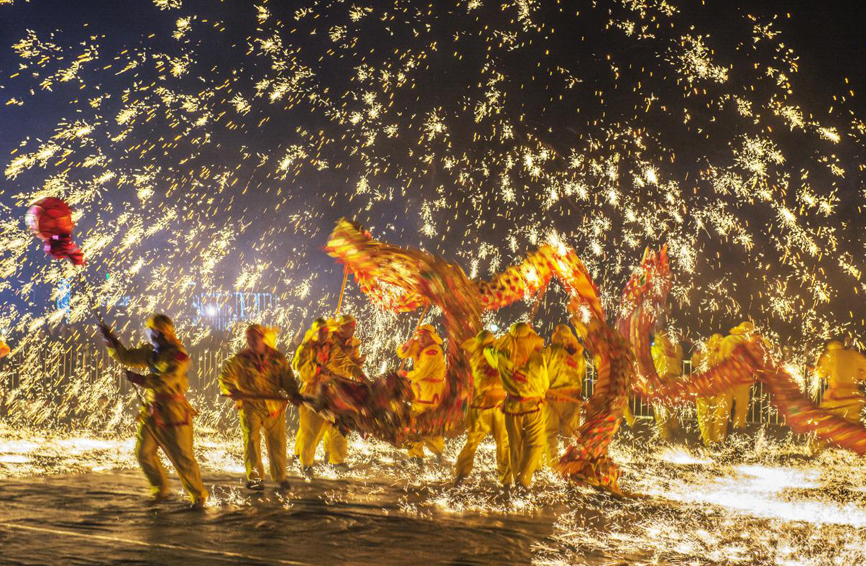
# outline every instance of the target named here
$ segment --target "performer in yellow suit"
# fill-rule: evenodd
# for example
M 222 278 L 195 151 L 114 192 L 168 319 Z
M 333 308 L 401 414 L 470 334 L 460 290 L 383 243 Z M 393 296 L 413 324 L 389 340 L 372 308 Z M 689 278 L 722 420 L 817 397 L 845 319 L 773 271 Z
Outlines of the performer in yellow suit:
M 725 401 L 725 394 L 712 396 L 699 397 L 695 400 L 698 423 L 703 442 L 707 447 L 724 440 L 724 430 L 727 425 L 727 416 L 722 417 L 725 410 L 729 410 L 729 406 Z M 707 341 L 703 348 L 694 354 L 692 358 L 692 367 L 695 372 L 702 372 L 710 370 L 718 364 L 720 360 L 719 350 L 723 336 L 719 334 L 713 334 Z M 723 421 L 723 425 L 718 424 Z
M 316 320 L 306 334 L 293 359 L 292 365 L 299 375 L 301 383 L 301 393 L 308 397 L 316 397 L 319 393 L 319 389 L 327 385 L 327 381 L 333 378 L 364 380 L 363 370 L 354 363 L 332 339 L 331 329 L 325 320 L 320 318 Z M 299 408 L 299 428 L 296 437 L 295 453 L 300 460 L 305 474 L 311 474 L 317 446 L 322 441 L 326 431 L 333 426 L 305 404 Z M 325 448 L 330 464 L 335 465 L 343 464 L 347 449 L 345 436 L 338 434 L 331 434 Z
M 733 404 L 733 429 L 745 429 L 751 398 L 751 389 L 754 378 L 751 383 L 747 383 L 734 386 L 723 394 L 722 404 L 717 407 L 715 423 L 717 427 L 715 437 L 724 442 L 727 436 L 727 426 Z M 754 323 L 746 321 L 736 327 L 732 328 L 729 335 L 722 339 L 719 348 L 719 363 L 727 360 L 738 346 L 751 340 L 755 330 Z
M 504 413 L 500 410 L 506 394 L 499 378 L 498 372 L 489 365 L 484 356 L 484 349 L 494 344 L 495 336 L 487 330 L 482 330 L 476 336 L 465 341 L 461 346 L 468 354 L 473 379 L 474 395 L 466 416 L 467 440 L 457 459 L 455 470 L 455 485 L 459 484 L 471 474 L 478 445 L 489 435 L 493 435 L 496 447 L 497 474 L 502 485 L 510 485 L 512 481 L 508 440 Z
M 497 370 L 507 395 L 503 408 L 509 440 L 510 458 L 514 480 L 524 488 L 529 488 L 535 470 L 541 465 L 546 449 L 545 429 L 546 425 L 545 398 L 549 384 L 548 374 L 542 353 L 544 342 L 528 323 L 515 323 L 508 332 L 493 345 L 485 348 L 484 353 L 489 364 Z
M 203 507 L 208 497 L 193 450 L 193 433 L 192 418 L 196 414 L 184 396 L 189 386 L 187 376 L 189 357 L 175 334 L 174 326 L 170 318 L 162 314 L 157 314 L 146 320 L 147 333 L 150 343 L 127 349 L 107 326 L 102 326 L 101 330 L 110 355 L 119 362 L 128 367 L 147 369 L 149 373 L 142 375 L 128 370 L 126 376 L 134 384 L 146 390 L 145 402 L 141 407 L 135 452 L 140 465 L 150 484 L 155 501 L 162 501 L 170 495 L 168 480 L 158 454 L 160 448 L 173 465 L 195 508 Z
M 221 392 L 235 399 L 244 440 L 244 457 L 246 473 L 246 485 L 248 489 L 262 490 L 264 475 L 260 443 L 263 430 L 267 448 L 271 478 L 283 488 L 289 488 L 286 472 L 286 401 L 275 400 L 286 392 L 289 398 L 298 403 L 300 395 L 289 363 L 284 355 L 265 342 L 268 330 L 259 324 L 252 324 L 246 330 L 247 347 L 225 362 L 219 376 Z
M 819 406 L 849 421 L 858 423 L 862 422 L 862 412 L 866 404 L 866 399 L 859 385 L 866 380 L 866 356 L 852 349 L 846 349 L 841 343 L 834 341 L 829 343 L 817 362 L 815 370 L 818 378 L 827 380 L 828 384 Z M 819 452 L 829 444 L 821 441 L 812 441 L 813 454 Z
M 560 324 L 555 328 L 551 338 L 551 344 L 543 352 L 549 379 L 549 388 L 546 393 L 547 406 L 546 429 L 547 448 L 545 459 L 548 465 L 554 465 L 560 459 L 559 446 L 559 435 L 572 436 L 580 425 L 580 413 L 583 401 L 581 396 L 583 383 L 586 373 L 586 365 L 583 347 L 566 324 Z
M 356 319 L 350 315 L 341 315 L 340 317 L 328 323 L 332 331 L 332 337 L 334 341 L 357 367 L 363 367 L 366 359 L 360 352 L 360 341 L 355 337 L 355 333 L 357 324 Z
M 820 406 L 852 422 L 860 422 L 862 412 L 866 404 L 866 400 L 859 386 L 862 381 L 866 380 L 866 357 L 856 350 L 844 348 L 842 344 L 834 341 L 829 343 L 817 363 L 816 372 L 819 378 L 827 380 L 828 386 L 824 393 Z
M 420 326 L 410 340 L 398 348 L 397 354 L 401 359 L 413 359 L 413 369 L 405 373 L 405 377 L 411 382 L 413 394 L 412 409 L 417 416 L 437 407 L 446 393 L 446 366 L 442 347 L 443 341 L 438 335 L 432 325 L 426 324 Z M 418 464 L 423 462 L 425 445 L 439 459 L 444 449 L 444 439 L 440 436 L 432 436 L 415 443 L 408 451 L 410 458 Z
M 353 365 L 352 370 L 348 372 L 351 379 L 358 381 L 365 379 L 364 374 L 360 371 L 364 364 L 365 358 L 360 352 L 360 341 L 354 336 L 356 328 L 356 319 L 350 315 L 342 315 L 335 320 L 328 323 L 331 328 L 331 343 L 342 351 L 340 358 Z M 334 426 L 326 426 L 322 441 L 325 446 L 329 463 L 336 468 L 349 469 L 345 462 L 348 448 L 348 439 Z
M 678 379 L 682 376 L 683 353 L 682 347 L 678 342 L 675 346 L 671 341 L 666 332 L 660 331 L 655 334 L 654 341 L 651 348 L 651 353 L 654 365 L 661 381 L 665 382 Z M 664 405 L 656 402 L 653 407 L 655 421 L 659 438 L 664 441 L 669 441 L 677 423 L 676 413 Z

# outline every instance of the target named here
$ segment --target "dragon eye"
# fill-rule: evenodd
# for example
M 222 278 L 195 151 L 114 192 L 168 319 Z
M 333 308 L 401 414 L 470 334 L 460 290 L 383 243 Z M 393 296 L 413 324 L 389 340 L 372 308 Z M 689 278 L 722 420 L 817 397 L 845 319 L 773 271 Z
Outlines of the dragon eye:
M 640 285 L 642 286 L 646 285 L 646 282 L 647 278 L 646 273 L 642 273 L 639 279 L 639 280 Z

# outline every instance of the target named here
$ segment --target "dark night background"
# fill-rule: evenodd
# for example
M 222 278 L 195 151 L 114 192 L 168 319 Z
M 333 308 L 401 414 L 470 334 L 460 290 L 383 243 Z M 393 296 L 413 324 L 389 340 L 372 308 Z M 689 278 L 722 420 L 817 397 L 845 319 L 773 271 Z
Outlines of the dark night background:
M 8 156 L 25 137 L 47 139 L 62 118 L 75 119 L 65 102 L 79 102 L 73 87 L 58 84 L 53 92 L 41 91 L 29 92 L 32 83 L 8 78 L 17 71 L 18 57 L 9 46 L 31 29 L 41 38 L 60 28 L 64 33 L 58 43 L 67 47 L 92 36 L 100 36 L 100 57 L 147 44 L 146 35 L 170 36 L 175 18 L 188 14 L 225 23 L 224 41 L 220 51 L 204 51 L 195 63 L 199 68 L 220 67 L 218 74 L 245 63 L 245 40 L 256 28 L 247 3 L 237 3 L 185 0 L 181 9 L 162 13 L 149 1 L 125 2 L 109 1 L 57 2 L 17 0 L 14 5 L 0 7 L 0 103 L 15 96 L 26 103 L 21 107 L 6 107 L 0 125 L 0 155 Z M 834 104 L 831 95 L 852 90 L 857 94 L 847 105 L 862 112 L 861 93 L 866 86 L 866 39 L 862 27 L 865 6 L 834 0 L 826 2 L 786 1 L 753 2 L 710 0 L 677 4 L 699 28 L 710 29 L 716 39 L 723 38 L 748 13 L 767 19 L 778 13 L 775 24 L 787 44 L 798 54 L 800 71 L 796 79 L 798 102 L 805 108 L 826 108 Z M 321 173 L 305 173 L 297 179 L 289 198 L 315 202 L 327 187 L 353 184 L 354 179 L 332 169 Z M 291 261 L 299 238 L 263 243 L 257 241 L 254 229 L 235 243 L 245 256 Z M 401 244 L 417 245 L 418 222 L 407 214 L 416 204 L 407 196 L 404 211 L 394 204 L 388 212 L 388 240 Z M 251 147 L 278 148 L 296 136 L 289 132 L 293 125 L 287 122 L 285 129 L 240 130 L 235 137 L 225 136 L 222 141 Z M 309 245 L 302 259 L 308 270 L 323 273 L 325 283 L 319 292 L 331 297 L 339 291 L 340 269 Z M 338 199 L 317 207 L 317 229 L 306 235 L 319 243 L 339 216 L 356 214 L 358 205 Z M 274 202 L 255 190 L 246 195 L 243 216 L 256 222 L 270 221 L 254 216 L 258 207 L 270 207 Z M 5 215 L 20 213 L 9 198 L 18 192 L 7 187 L 28 182 L 39 183 L 39 173 L 32 171 L 1 189 Z M 430 244 L 434 250 L 451 258 L 463 234 L 445 234 L 440 242 Z M 210 145 L 197 156 L 198 161 L 220 163 L 226 147 Z M 341 68 L 339 61 L 332 69 L 325 65 L 316 70 L 320 80 L 339 80 L 349 67 Z M 291 24 L 292 3 L 271 2 L 267 6 L 276 16 Z M 444 100 L 449 100 L 449 79 L 423 87 Z M 239 176 L 249 179 L 252 187 L 268 186 L 270 181 L 248 167 Z M 569 142 L 570 133 L 552 131 L 547 141 L 552 147 Z M 564 59 L 586 56 L 570 43 L 561 45 Z M 123 86 L 128 79 L 125 75 L 114 84 L 104 78 L 99 86 L 106 91 Z M 538 113 L 548 125 L 559 123 L 555 108 L 548 115 L 543 107 Z M 862 309 L 862 300 L 842 301 L 847 310 Z M 428 174 L 432 185 L 443 182 L 435 169 Z M 650 60 L 655 54 L 625 53 L 621 55 Z M 318 118 L 310 113 L 307 128 L 316 129 Z M 690 146 L 698 160 L 705 148 L 699 145 Z M 857 188 L 857 176 L 845 182 L 853 191 Z M 358 218 L 367 225 L 376 224 L 379 218 Z M 225 205 L 218 200 L 213 204 L 215 215 Z M 859 211 L 852 210 L 844 217 L 858 219 Z M 456 82 L 471 82 L 471 77 L 456 76 Z M 458 73 L 467 67 L 457 66 L 447 72 Z M 173 158 L 169 151 L 161 159 L 167 163 Z M 429 197 L 423 186 L 419 198 Z M 753 220 L 760 222 L 760 213 L 755 211 Z M 81 76 L 87 84 L 87 70 Z M 95 96 L 90 88 L 85 96 Z M 495 232 L 484 235 L 495 239 Z M 329 151 L 340 152 L 335 145 Z

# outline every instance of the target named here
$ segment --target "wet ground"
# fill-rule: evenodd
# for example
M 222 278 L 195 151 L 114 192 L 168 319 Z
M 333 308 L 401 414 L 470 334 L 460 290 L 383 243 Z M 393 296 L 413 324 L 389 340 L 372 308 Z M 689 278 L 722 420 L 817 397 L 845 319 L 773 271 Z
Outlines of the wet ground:
M 427 499 L 426 487 L 418 490 L 400 484 L 336 479 L 297 480 L 285 494 L 272 489 L 252 495 L 233 477 L 207 475 L 207 483 L 214 496 L 214 504 L 202 511 L 190 511 L 180 499 L 155 506 L 144 505 L 145 484 L 136 471 L 124 471 L 0 480 L 0 506 L 4 510 L 0 526 L 0 553 L 7 564 L 177 563 L 181 562 L 301 564 L 466 563 L 529 563 L 532 544 L 550 535 L 554 519 L 553 511 L 526 516 L 473 513 L 453 514 L 433 509 L 413 511 L 411 507 Z
M 212 499 L 205 511 L 189 511 L 175 479 L 175 499 L 159 505 L 147 505 L 147 484 L 135 467 L 130 438 L 109 439 L 83 435 L 40 435 L 0 428 L 0 561 L 4 564 L 200 563 L 277 564 L 471 564 L 475 563 L 600 564 L 650 563 L 675 564 L 859 564 L 866 560 L 866 468 L 859 457 L 835 449 L 811 458 L 801 440 L 763 429 L 733 438 L 724 450 L 707 451 L 691 443 L 663 445 L 624 433 L 610 452 L 623 469 L 622 484 L 633 496 L 621 499 L 563 482 L 549 470 L 539 473 L 529 495 L 504 495 L 495 484 L 492 444 L 482 445 L 472 481 L 456 489 L 450 486 L 451 467 L 462 442 L 450 442 L 443 465 L 411 466 L 391 447 L 354 438 L 350 448 L 351 471 L 338 471 L 319 465 L 309 481 L 294 475 L 290 491 L 251 492 L 243 488 L 239 441 L 215 438 L 197 440 L 196 449 Z

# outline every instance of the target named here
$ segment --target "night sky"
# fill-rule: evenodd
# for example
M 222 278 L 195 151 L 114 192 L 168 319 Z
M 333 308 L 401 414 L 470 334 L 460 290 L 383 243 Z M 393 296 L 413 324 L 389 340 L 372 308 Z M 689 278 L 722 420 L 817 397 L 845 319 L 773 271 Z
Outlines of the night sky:
M 502 11 L 490 2 L 472 10 L 467 4 L 369 3 L 371 15 L 360 20 L 356 39 L 343 3 L 309 3 L 310 15 L 297 16 L 308 3 L 267 3 L 270 17 L 259 25 L 251 3 L 184 0 L 181 7 L 161 10 L 152 1 L 16 2 L 0 7 L 0 102 L 14 99 L 24 104 L 0 106 L 0 156 L 32 151 L 65 124 L 80 119 L 110 126 L 133 98 L 155 108 L 157 96 L 136 94 L 143 85 L 167 85 L 175 93 L 187 93 L 211 111 L 206 142 L 193 125 L 177 127 L 177 118 L 157 112 L 120 141 L 101 133 L 82 153 L 98 146 L 108 159 L 107 170 L 139 174 L 149 166 L 157 167 L 156 196 L 143 204 L 134 198 L 140 187 L 120 182 L 87 198 L 79 229 L 85 237 L 108 227 L 118 243 L 126 229 L 111 225 L 128 210 L 146 226 L 168 208 L 179 212 L 169 225 L 194 226 L 202 241 L 180 239 L 172 229 L 159 231 L 123 253 L 99 253 L 91 261 L 93 271 L 126 273 L 137 258 L 145 258 L 145 268 L 124 280 L 129 293 L 145 293 L 147 270 L 159 266 L 179 276 L 218 237 L 232 231 L 231 253 L 196 290 L 231 289 L 248 265 L 266 265 L 258 287 L 289 297 L 303 280 L 316 290 L 300 299 L 307 317 L 339 292 L 340 270 L 319 249 L 336 218 L 355 217 L 385 241 L 427 248 L 469 268 L 474 253 L 485 242 L 503 251 L 502 268 L 520 257 L 537 236 L 517 235 L 512 251 L 502 225 L 553 227 L 578 247 L 600 244 L 605 255 L 587 262 L 613 301 L 644 245 L 660 246 L 667 236 L 640 237 L 634 253 L 624 251 L 617 213 L 604 213 L 613 225 L 598 243 L 588 227 L 603 206 L 563 197 L 552 208 L 542 205 L 545 183 L 558 178 L 573 150 L 601 158 L 614 152 L 631 155 L 634 142 L 608 135 L 628 125 L 643 127 L 656 145 L 639 152 L 641 162 L 674 163 L 661 172 L 687 192 L 708 161 L 725 161 L 737 136 L 759 132 L 751 124 L 702 111 L 695 97 L 682 98 L 682 82 L 664 64 L 666 53 L 632 40 L 621 41 L 607 28 L 611 18 L 634 16 L 616 3 L 576 4 L 580 18 L 565 17 L 560 2 L 538 3 L 533 16 L 544 31 L 561 25 L 557 35 L 538 30 L 536 40 L 496 54 L 496 69 L 506 77 L 499 87 L 508 97 L 502 111 L 516 123 L 514 140 L 504 143 L 485 133 L 486 123 L 473 119 L 473 104 L 485 96 L 482 82 L 488 79 L 486 26 L 516 30 L 514 7 Z M 866 41 L 859 26 L 865 9 L 835 0 L 830 2 L 681 2 L 673 33 L 661 26 L 654 33 L 658 41 L 681 36 L 693 26 L 734 69 L 724 87 L 706 86 L 707 97 L 746 92 L 759 98 L 776 96 L 740 61 L 752 42 L 744 14 L 772 23 L 785 45 L 797 51 L 799 72 L 792 80 L 797 103 L 841 130 L 848 112 L 863 113 L 860 91 L 866 84 Z M 798 320 L 775 321 L 758 295 L 768 284 L 763 271 L 774 281 L 789 278 L 792 271 L 765 267 L 778 259 L 766 210 L 729 199 L 739 220 L 758 227 L 751 252 L 712 238 L 702 242 L 688 300 L 674 299 L 674 315 L 683 327 L 703 333 L 734 322 L 746 312 L 784 334 L 797 335 Z M 381 68 L 400 60 L 397 50 L 417 58 L 429 34 L 442 47 L 419 58 L 426 66 L 411 69 L 412 89 L 395 89 L 383 114 L 409 138 L 424 137 L 424 117 L 439 111 L 448 127 L 448 141 L 426 139 L 415 152 L 403 133 L 391 139 L 379 134 L 371 149 L 364 146 L 364 124 L 343 131 L 330 110 L 305 95 L 333 95 L 334 107 L 350 113 L 364 94 L 354 75 L 360 62 Z M 17 75 L 21 58 L 10 46 L 23 38 L 27 29 L 43 40 L 59 29 L 53 41 L 74 56 L 86 44 L 98 44 L 99 60 L 83 68 L 73 80 L 40 88 L 43 76 Z M 272 72 L 266 59 L 252 54 L 250 37 L 270 34 L 270 25 L 284 41 L 289 60 L 310 67 L 315 77 L 301 79 L 297 98 L 270 104 L 252 95 L 258 82 Z M 859 266 L 864 266 L 860 215 L 862 138 L 836 151 L 844 169 L 855 171 L 838 182 L 837 237 Z M 519 146 L 554 151 L 547 178 L 518 177 L 524 188 L 517 201 L 503 203 L 496 185 L 501 158 Z M 47 276 L 36 242 L 2 293 L 5 300 L 30 310 L 42 303 L 52 286 L 38 286 L 24 300 L 14 290 L 20 283 Z M 22 198 L 62 167 L 49 170 L 35 166 L 0 185 L 4 219 L 23 218 Z M 792 176 L 821 151 L 772 125 Z M 863 317 L 862 302 L 838 274 L 826 275 L 840 286 L 831 306 L 853 322 Z M 739 285 L 729 293 L 739 306 L 693 311 L 720 276 Z M 187 74 L 174 78 L 153 62 L 163 53 L 170 57 L 190 56 Z M 306 148 L 305 165 L 282 175 L 275 163 L 294 146 Z M 643 116 L 638 114 L 645 93 L 621 93 L 622 86 L 648 82 L 659 102 Z M 254 103 L 251 111 L 226 123 L 224 108 L 234 92 Z M 633 191 L 623 183 L 622 192 L 637 209 L 652 206 L 662 193 Z M 192 30 L 181 39 L 172 38 L 179 17 L 192 17 Z M 130 72 L 114 74 L 135 52 L 149 59 Z M 371 198 L 355 190 L 362 177 L 388 198 Z M 73 168 L 68 174 L 79 183 L 89 183 L 93 173 Z M 703 181 L 693 188 L 701 203 L 713 198 Z M 227 172 L 226 187 L 215 189 L 212 184 L 221 167 Z M 348 39 L 327 38 L 334 28 L 349 27 Z M 686 241 L 696 230 L 686 227 L 668 235 Z M 612 79 L 606 54 L 613 57 L 622 76 Z M 772 49 L 748 55 L 758 61 L 770 59 Z M 822 259 L 806 264 L 808 269 L 829 270 Z M 95 112 L 87 101 L 109 93 Z M 174 307 L 184 299 L 157 291 Z M 436 227 L 426 231 L 425 206 Z M 680 127 L 682 108 L 694 119 Z M 541 317 L 556 318 L 556 302 Z M 150 143 L 160 146 L 145 154 L 135 154 Z M 392 22 L 375 19 L 383 12 L 392 16 Z M 567 87 L 566 73 L 580 80 Z M 840 102 L 832 96 L 855 92 Z

